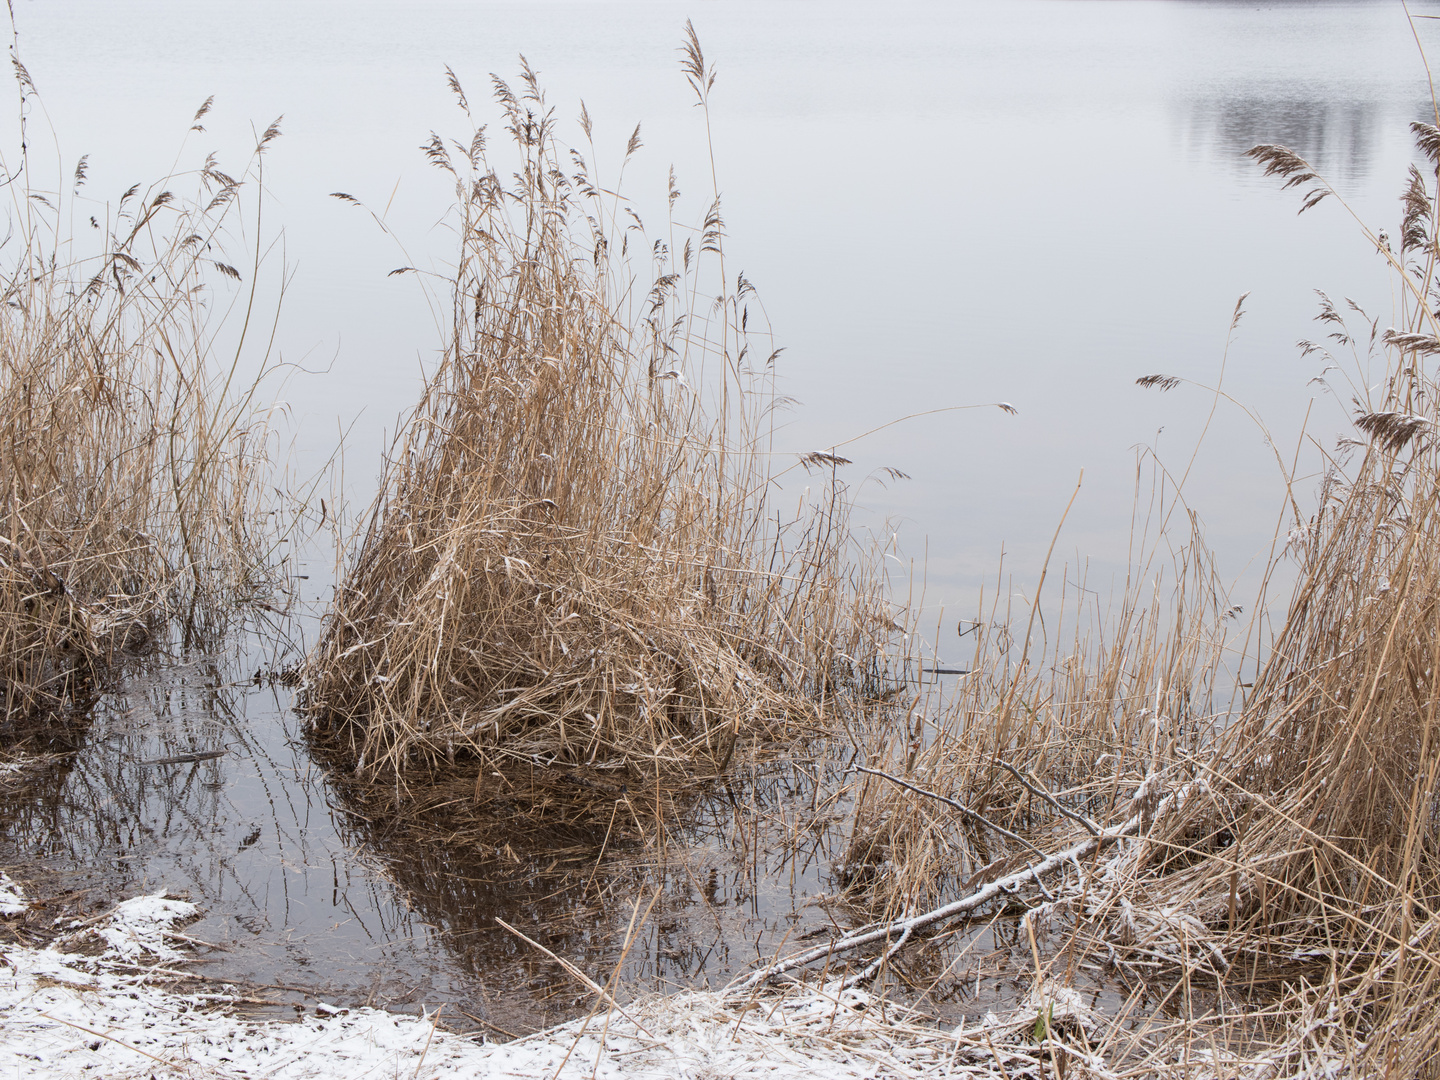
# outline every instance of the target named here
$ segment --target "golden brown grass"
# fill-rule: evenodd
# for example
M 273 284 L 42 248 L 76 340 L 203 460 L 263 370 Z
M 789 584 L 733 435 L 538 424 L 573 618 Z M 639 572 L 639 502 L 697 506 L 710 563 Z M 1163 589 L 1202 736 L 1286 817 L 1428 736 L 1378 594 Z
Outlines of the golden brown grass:
M 874 743 L 863 775 L 849 870 L 858 893 L 889 916 L 926 910 L 1085 837 L 1074 813 L 1114 827 L 1128 821 L 1135 838 L 1100 845 L 1032 902 L 1037 920 L 1063 916 L 1062 945 L 1035 957 L 1037 987 L 1074 979 L 1077 965 L 1101 965 L 1116 982 L 1163 1003 L 1108 1029 L 1105 1060 L 1086 1067 L 1184 1075 L 1437 1075 L 1440 1040 L 1440 728 L 1440 472 L 1437 289 L 1436 177 L 1440 177 L 1440 130 L 1422 123 L 1414 129 L 1430 168 L 1410 170 L 1398 247 L 1382 234 L 1368 234 L 1395 272 L 1401 300 L 1394 329 L 1323 300 L 1324 346 L 1302 343 L 1352 375 L 1354 436 L 1326 455 L 1327 474 L 1308 517 L 1289 505 L 1268 578 L 1296 577 L 1279 627 L 1240 626 L 1197 537 L 1179 549 L 1173 571 L 1131 582 L 1111 618 L 1059 615 L 1091 630 L 1057 641 L 1041 637 L 1033 613 L 984 612 L 971 674 L 941 708 L 916 709 L 907 730 Z M 1280 147 L 1259 147 L 1251 155 L 1292 184 L 1309 184 L 1304 209 L 1335 193 L 1298 157 Z M 1080 1051 L 1087 1036 L 1072 1029 L 1051 1043 Z M 1180 381 L 1149 375 L 1141 384 L 1167 391 Z M 1157 487 L 1161 521 L 1171 494 Z
M 216 357 L 212 343 L 221 320 L 212 307 L 239 275 L 223 254 L 245 187 L 210 160 L 194 174 L 172 176 L 148 189 L 131 188 L 114 208 L 114 217 L 68 236 L 59 222 L 88 215 L 73 208 L 86 176 L 83 158 L 65 193 L 28 188 L 28 158 L 22 158 L 10 208 L 9 267 L 0 279 L 0 690 L 9 727 L 27 718 L 51 722 L 84 696 L 119 649 L 143 643 L 175 624 L 191 636 L 216 614 L 260 588 L 262 574 L 257 507 L 267 429 L 251 407 L 251 379 L 238 379 L 245 334 L 230 335 L 234 353 Z M 263 137 L 256 155 L 279 131 L 272 127 Z
M 785 739 L 827 723 L 864 681 L 876 677 L 891 621 L 872 578 L 853 558 L 841 457 L 818 452 L 803 459 L 813 487 L 794 512 L 775 507 L 772 443 L 775 356 L 751 283 L 725 265 L 725 229 L 717 196 L 695 229 L 670 221 L 662 239 L 645 232 L 636 208 L 615 194 L 623 170 L 602 179 L 579 151 L 564 151 L 552 112 L 527 64 L 515 89 L 496 77 L 493 88 L 510 144 L 494 151 L 479 127 L 461 144 L 433 137 L 426 153 L 456 184 L 453 316 L 443 357 L 393 451 L 363 539 L 353 553 L 321 641 L 311 656 L 306 706 L 323 740 L 363 775 L 410 788 L 455 765 L 474 778 L 475 800 L 503 766 L 610 766 L 612 779 L 632 785 L 724 769 L 738 739 L 754 734 Z M 713 77 L 691 32 L 684 68 L 698 103 L 706 106 Z M 626 162 L 640 147 L 638 128 L 625 149 Z M 469 104 L 452 74 L 451 85 L 468 116 Z

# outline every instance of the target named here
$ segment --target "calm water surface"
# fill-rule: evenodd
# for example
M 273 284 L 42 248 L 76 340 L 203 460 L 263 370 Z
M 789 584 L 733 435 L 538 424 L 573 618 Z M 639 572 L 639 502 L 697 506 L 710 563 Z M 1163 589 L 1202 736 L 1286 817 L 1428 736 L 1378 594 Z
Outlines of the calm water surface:
M 929 560 L 930 602 L 962 600 L 991 575 L 1003 542 L 1017 575 L 1031 577 L 1081 467 L 1087 483 L 1067 531 L 1069 549 L 1113 569 L 1128 522 L 1135 446 L 1156 446 L 1170 464 L 1185 460 L 1209 404 L 1197 390 L 1158 398 L 1132 385 L 1152 370 L 1214 382 L 1234 301 L 1248 290 L 1248 315 L 1231 353 L 1226 385 L 1270 423 L 1281 446 L 1292 446 L 1319 365 L 1298 359 L 1293 342 L 1312 333 L 1316 289 L 1357 299 L 1388 325 L 1390 288 L 1356 227 L 1335 203 L 1297 219 L 1297 201 L 1240 155 L 1258 141 L 1285 141 L 1326 171 L 1362 218 L 1395 232 L 1412 120 L 1430 111 L 1424 69 L 1399 4 L 1050 2 L 896 4 L 758 3 L 113 3 L 20 2 L 21 53 L 35 77 L 63 164 L 90 154 L 89 196 L 100 201 L 213 149 L 238 167 L 259 129 L 283 113 L 285 134 L 267 160 L 268 240 L 280 229 L 291 276 L 278 337 L 286 359 L 330 373 L 289 382 L 302 449 L 328 455 L 340 426 L 360 418 L 349 445 L 347 483 L 363 496 L 383 443 L 439 342 L 433 315 L 413 278 L 386 278 L 395 266 L 443 264 L 451 237 L 439 226 L 452 192 L 417 149 L 430 133 L 469 134 L 442 77 L 445 63 L 461 78 L 482 122 L 490 72 L 513 77 L 521 51 L 540 73 L 569 140 L 582 97 L 596 122 L 602 169 L 613 166 L 637 121 L 646 145 L 625 175 L 640 206 L 659 205 L 672 163 L 695 216 L 709 198 L 704 132 L 677 68 L 681 24 L 691 16 L 719 70 L 714 111 L 716 158 L 731 236 L 730 260 L 760 287 L 784 353 L 785 390 L 801 401 L 784 434 L 788 450 L 830 445 L 916 410 L 1009 400 L 1019 417 L 983 409 L 914 421 L 850 446 L 857 482 L 883 464 L 911 473 L 913 483 L 861 491 L 878 520 L 895 516 L 906 551 Z M 1218 417 L 1190 494 L 1233 575 L 1271 534 L 1277 483 L 1259 432 L 1230 409 Z M 386 214 L 392 237 L 328 193 L 346 190 Z M 214 94 L 207 132 L 180 146 L 196 106 Z M 1327 440 L 1344 418 L 1326 405 L 1314 430 Z
M 382 447 L 439 344 L 434 305 L 396 265 L 444 266 L 450 191 L 417 149 L 431 132 L 468 133 L 442 76 L 452 66 L 481 118 L 489 72 L 512 74 L 523 51 L 567 126 L 584 98 L 609 169 L 638 121 L 646 144 L 625 175 L 639 206 L 660 206 L 672 163 L 697 215 L 709 192 L 704 130 L 679 74 L 676 47 L 688 16 L 720 71 L 712 110 L 717 164 L 731 236 L 728 259 L 760 287 L 783 354 L 784 391 L 801 401 L 780 436 L 787 452 L 829 447 L 911 412 L 1006 400 L 1019 415 L 985 409 L 919 418 L 847 446 L 857 483 L 883 465 L 911 474 L 908 484 L 860 486 L 870 525 L 893 522 L 905 551 L 924 565 L 926 609 L 966 613 L 1004 552 L 1020 589 L 1032 578 L 1082 468 L 1085 483 L 1057 550 L 1101 591 L 1122 570 L 1140 447 L 1183 469 L 1211 404 L 1199 390 L 1147 394 L 1132 383 L 1152 371 L 1215 382 L 1236 298 L 1251 294 L 1227 360 L 1225 388 L 1258 413 L 1288 457 L 1310 408 L 1309 432 L 1327 446 L 1344 426 L 1344 402 L 1309 384 L 1321 363 L 1299 358 L 1293 342 L 1314 335 L 1315 289 L 1354 299 L 1388 326 L 1392 297 L 1380 263 L 1343 207 L 1332 201 L 1306 214 L 1241 155 L 1256 142 L 1285 142 L 1324 170 L 1359 217 L 1396 233 L 1412 120 L 1433 115 L 1423 66 L 1399 4 L 1075 2 L 933 3 L 111 3 L 20 0 L 20 50 L 44 102 L 31 131 L 37 166 L 65 174 L 87 153 L 95 210 L 133 184 L 217 150 L 223 163 L 243 160 L 258 130 L 282 113 L 284 133 L 265 163 L 270 201 L 261 234 L 289 276 L 276 339 L 285 359 L 305 368 L 284 386 L 300 472 L 323 461 L 347 427 L 346 482 L 356 503 L 370 492 Z M 674 866 L 639 864 L 624 852 L 473 853 L 459 870 L 395 846 L 341 810 L 297 739 L 286 692 L 243 682 L 266 659 L 249 654 L 139 676 L 99 712 L 81 756 L 7 811 L 9 852 L 35 851 L 114 893 L 145 886 L 187 889 L 210 913 L 194 934 L 227 946 L 210 967 L 258 982 L 339 988 L 348 998 L 405 1005 L 457 1000 L 489 1022 L 529 1027 L 573 1007 L 569 985 L 495 930 L 492 915 L 554 919 L 557 889 L 569 915 L 553 946 L 608 971 L 636 898 L 663 884 L 668 898 L 629 961 L 639 984 L 670 985 L 720 978 L 794 934 L 825 924 L 834 826 L 844 810 L 814 793 L 821 763 L 734 796 L 764 802 L 764 834 L 743 843 L 729 794 L 693 810 L 693 856 Z M 1274 531 L 1281 487 L 1264 432 L 1236 409 L 1220 408 L 1187 488 L 1226 576 L 1246 586 Z M 225 745 L 225 757 L 185 767 L 143 765 L 176 747 Z M 797 866 L 763 854 L 802 827 L 813 837 Z M 346 190 L 381 212 L 389 231 L 328 193 Z M 311 601 L 324 599 L 324 560 L 301 568 Z M 207 132 L 183 138 L 196 107 L 215 94 Z M 592 876 L 585 890 L 553 884 L 573 864 Z M 931 644 L 943 662 L 961 650 L 944 632 Z M 1440 22 L 1420 21 L 1421 38 L 1434 44 Z

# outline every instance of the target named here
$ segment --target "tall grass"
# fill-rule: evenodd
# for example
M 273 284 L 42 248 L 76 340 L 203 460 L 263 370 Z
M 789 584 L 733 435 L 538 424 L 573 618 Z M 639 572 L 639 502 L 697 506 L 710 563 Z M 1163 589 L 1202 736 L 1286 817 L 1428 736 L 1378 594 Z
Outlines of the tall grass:
M 1393 270 L 1399 301 L 1393 327 L 1324 300 L 1319 318 L 1329 337 L 1303 349 L 1323 355 L 1336 390 L 1349 381 L 1354 433 L 1325 455 L 1325 476 L 1308 515 L 1289 503 L 1268 579 L 1296 581 L 1281 623 L 1264 638 L 1242 627 L 1197 538 L 1185 545 L 1163 589 L 1153 577 L 1129 588 L 1115 616 L 1074 621 L 1087 629 L 1057 642 L 1009 636 L 1027 613 L 986 612 L 971 675 L 942 709 L 916 713 L 907 736 L 875 743 L 862 782 L 849 868 L 857 893 L 888 914 L 914 912 L 971 891 L 1085 835 L 1077 814 L 1097 824 L 1128 822 L 1133 838 L 1107 841 L 1026 919 L 1060 911 L 1070 923 L 1060 958 L 1035 956 L 1037 983 L 1066 979 L 1084 958 L 1151 992 L 1181 1023 L 1130 1016 L 1106 1038 L 1116 1057 L 1196 1074 L 1435 1076 L 1440 1042 L 1440 728 L 1440 406 L 1436 183 L 1440 175 L 1440 129 L 1419 123 L 1413 129 L 1428 168 L 1410 170 L 1398 243 L 1379 232 L 1366 234 Z M 1251 152 L 1269 172 L 1305 189 L 1304 209 L 1336 194 L 1301 158 L 1270 145 Z M 1074 1031 L 1053 1034 L 1052 1046 L 1080 1047 Z M 1167 390 L 1179 381 L 1153 375 L 1141 383 Z
M 1103 816 L 1127 782 L 1132 785 L 1181 754 L 1198 752 L 1214 732 L 1213 698 L 1226 687 L 1225 649 L 1233 616 L 1211 556 L 1197 532 L 1177 551 L 1174 564 L 1146 566 L 1112 612 L 1098 613 L 1084 581 L 1070 586 L 1057 610 L 1041 614 L 1042 593 L 1022 611 L 990 601 L 971 623 L 967 635 L 973 642 L 967 675 L 952 686 L 914 697 L 903 723 L 880 726 L 867 751 L 866 767 L 877 771 L 859 775 L 852 844 L 843 866 L 846 879 L 891 913 L 922 908 L 1020 865 L 1034 852 L 1018 847 L 1003 829 L 1043 845 L 1053 829 L 1071 826 L 1000 762 L 1043 780 L 1092 815 Z M 971 812 L 960 812 L 932 795 L 957 799 Z M 932 793 L 931 797 L 900 785 L 899 778 Z
M 751 283 L 726 265 L 725 227 L 717 194 L 695 228 L 674 221 L 679 193 L 671 176 L 668 225 L 659 238 L 645 231 L 638 208 L 616 193 L 625 165 L 602 179 L 580 151 L 565 152 L 554 115 L 527 64 L 515 88 L 496 77 L 493 91 L 509 142 L 492 148 L 482 125 L 457 144 L 433 136 L 425 153 L 455 180 L 456 259 L 450 282 L 452 318 L 443 356 L 391 455 L 382 486 L 311 661 L 306 703 L 317 729 L 363 776 L 415 783 L 457 764 L 476 776 L 475 798 L 505 763 L 609 766 L 654 780 L 724 769 L 739 737 L 787 737 L 825 723 L 845 695 L 876 675 L 891 622 L 875 580 L 853 555 L 841 458 L 817 452 L 804 458 L 815 486 L 794 512 L 773 505 L 776 356 Z M 698 104 L 707 107 L 714 78 L 691 31 L 684 70 Z M 595 160 L 591 121 L 582 109 L 579 127 Z M 641 148 L 638 128 L 624 149 L 624 163 Z M 469 103 L 452 73 L 451 87 L 468 116 Z
M 13 176 L 0 293 L 0 688 L 8 727 L 22 720 L 56 721 L 91 692 L 111 659 L 177 626 L 192 636 L 217 612 L 249 597 L 264 584 L 263 529 L 257 522 L 267 434 L 264 416 L 252 406 L 254 371 L 239 379 L 246 334 L 230 333 L 232 353 L 216 355 L 215 341 L 239 271 L 226 260 L 250 170 L 236 181 L 209 158 L 193 173 L 174 175 L 144 190 L 138 184 L 110 207 L 81 198 L 88 165 L 82 157 L 63 190 L 43 190 L 31 180 L 28 150 L 6 170 Z M 18 65 L 22 97 L 34 96 L 28 75 Z M 256 158 L 279 132 L 272 126 L 260 139 Z

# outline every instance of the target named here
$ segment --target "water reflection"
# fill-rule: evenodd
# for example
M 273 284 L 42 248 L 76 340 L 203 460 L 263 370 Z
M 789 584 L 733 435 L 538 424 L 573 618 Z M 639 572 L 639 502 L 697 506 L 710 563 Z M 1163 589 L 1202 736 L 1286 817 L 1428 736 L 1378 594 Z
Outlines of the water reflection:
M 206 912 L 186 933 L 215 947 L 200 952 L 195 970 L 278 998 L 415 1009 L 447 1003 L 446 1016 L 506 1034 L 533 1030 L 587 1010 L 594 1001 L 562 964 L 499 926 L 498 917 L 604 984 L 618 968 L 617 994 L 723 984 L 756 960 L 848 916 L 823 898 L 842 850 L 847 802 L 834 795 L 847 758 L 822 746 L 805 755 L 749 763 L 727 785 L 699 784 L 677 797 L 659 824 L 636 793 L 592 782 L 609 814 L 591 813 L 589 824 L 536 827 L 525 798 L 462 830 L 442 812 L 409 821 L 383 811 L 313 763 L 284 689 L 238 675 L 258 667 L 254 655 L 156 660 L 131 671 L 115 690 L 100 697 L 68 745 L 49 748 L 24 774 L 0 777 L 0 865 L 30 864 L 60 873 L 65 889 L 85 889 L 90 910 L 102 911 L 121 898 L 162 888 L 189 897 Z M 553 802 L 574 779 L 560 777 L 539 793 Z
M 824 895 L 841 848 L 847 802 L 823 799 L 820 787 L 832 790 L 842 761 L 822 749 L 811 755 L 755 764 L 730 784 L 692 790 L 662 825 L 632 812 L 631 801 L 617 794 L 610 821 L 593 830 L 536 828 L 529 815 L 449 818 L 441 811 L 417 818 L 400 818 L 340 782 L 347 843 L 376 854 L 421 921 L 433 930 L 477 989 L 458 1005 L 471 1020 L 504 1033 L 538 1028 L 588 1008 L 593 999 L 559 960 L 574 964 L 599 984 L 612 984 L 622 1000 L 640 991 L 723 985 L 757 959 L 770 957 L 788 941 L 823 930 L 844 916 Z
M 287 735 L 288 691 L 237 678 L 237 672 L 252 670 L 254 657 L 161 658 L 131 668 L 115 690 L 98 698 L 68 753 L 47 752 L 0 787 L 0 860 L 38 864 L 63 874 L 70 887 L 87 889 L 91 906 L 100 911 L 124 896 L 161 889 L 188 896 L 208 913 L 194 928 L 194 936 L 216 944 L 201 970 L 217 978 L 261 985 L 337 986 L 354 994 L 364 987 L 368 964 L 394 962 L 408 953 L 409 967 L 443 964 L 444 955 L 396 898 L 394 888 L 344 847 L 333 826 L 320 782 L 301 747 Z
M 1191 157 L 1226 163 L 1240 173 L 1260 175 L 1244 154 L 1258 144 L 1279 144 L 1296 151 L 1333 183 L 1358 187 L 1370 174 L 1389 132 L 1405 126 L 1411 119 L 1434 119 L 1434 109 L 1426 102 L 1418 101 L 1409 109 L 1375 98 L 1322 96 L 1318 93 L 1262 94 L 1256 93 L 1190 99 L 1176 110 L 1175 125 L 1177 136 Z

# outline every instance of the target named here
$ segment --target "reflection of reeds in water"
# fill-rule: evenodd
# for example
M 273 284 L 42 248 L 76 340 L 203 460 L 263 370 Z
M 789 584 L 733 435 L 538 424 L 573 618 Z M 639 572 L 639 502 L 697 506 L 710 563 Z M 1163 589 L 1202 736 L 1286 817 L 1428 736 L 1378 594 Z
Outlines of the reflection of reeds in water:
M 644 843 L 654 820 L 628 821 L 624 796 L 611 800 L 611 821 L 592 831 L 546 824 L 537 799 L 522 812 L 446 815 L 444 810 L 375 813 L 365 784 L 332 785 L 344 806 L 347 844 L 375 854 L 423 925 L 431 926 L 459 966 L 476 980 L 476 991 L 455 1001 L 458 1009 L 501 1032 L 533 1030 L 586 1011 L 593 999 L 560 964 L 498 925 L 501 918 L 604 985 L 614 973 L 619 997 L 691 987 L 720 986 L 791 941 L 831 925 L 830 869 L 842 851 L 845 814 L 824 794 L 835 789 L 843 762 L 820 754 L 735 769 L 734 784 L 691 795 L 672 808 L 665 844 Z M 630 928 L 637 901 L 646 918 Z
M 320 777 L 306 764 L 303 746 L 288 739 L 285 695 L 236 679 L 237 670 L 253 671 L 254 655 L 238 662 L 206 657 L 187 661 L 172 656 L 126 661 L 124 678 L 100 697 L 81 723 L 69 726 L 69 754 L 13 754 L 18 769 L 0 772 L 0 863 L 20 878 L 37 872 L 59 882 L 53 892 L 80 889 L 92 912 L 131 895 L 166 888 L 199 904 L 204 915 L 194 932 L 220 949 L 203 952 L 195 973 L 221 982 L 298 985 L 343 1003 L 395 1004 L 428 973 L 443 985 L 452 971 L 393 885 L 336 837 Z
M 114 651 L 151 638 L 171 615 L 187 616 L 191 632 L 212 612 L 251 593 L 258 585 L 257 494 L 265 438 L 237 376 L 244 333 L 229 360 L 211 354 L 222 319 L 212 311 L 212 284 L 241 274 L 225 261 L 224 248 L 245 187 L 209 160 L 196 172 L 126 192 L 110 217 L 67 236 L 62 222 L 83 219 L 89 207 L 78 198 L 87 170 L 83 158 L 64 193 L 38 191 L 30 185 L 30 158 L 22 150 L 17 180 L 5 188 L 12 200 L 10 260 L 0 280 L 0 591 L 0 694 L 8 726 L 24 717 L 46 717 L 81 692 Z M 277 133 L 273 127 L 262 138 L 256 156 Z M 34 94 L 22 69 L 21 95 Z
M 74 742 L 69 752 L 35 759 L 21 755 L 15 783 L 0 791 L 5 840 L 15 855 L 73 869 L 82 868 L 107 881 L 106 890 L 130 888 L 156 872 L 155 856 L 179 854 L 181 865 L 192 859 L 182 880 L 169 880 L 170 888 L 192 888 L 198 897 L 213 892 L 223 877 L 243 889 L 246 884 L 216 865 L 234 854 L 235 811 L 225 793 L 226 764 L 216 751 L 239 757 L 252 752 L 243 733 L 227 715 L 233 692 L 218 687 L 221 680 L 213 664 L 179 665 L 170 659 L 151 672 L 132 671 L 122 687 L 98 700 L 80 724 L 71 727 Z M 182 838 L 182 852 L 166 851 Z
M 1224 168 L 1243 169 L 1245 152 L 1258 143 L 1282 144 L 1298 152 L 1344 186 L 1365 180 L 1377 156 L 1376 137 L 1388 121 L 1402 122 L 1425 111 L 1418 101 L 1400 106 L 1361 94 L 1337 93 L 1333 87 L 1321 86 L 1306 94 L 1293 88 L 1279 88 L 1269 93 L 1239 97 L 1197 98 L 1187 102 L 1172 120 L 1179 138 Z
M 367 779 L 402 777 L 401 790 L 411 793 L 431 771 L 465 763 L 476 801 L 488 799 L 493 774 L 531 767 L 620 769 L 584 776 L 588 783 L 642 784 L 725 768 L 738 736 L 760 733 L 787 738 L 820 722 L 827 703 L 874 675 L 889 622 L 870 577 L 853 567 L 840 457 L 811 454 L 819 496 L 788 523 L 772 506 L 773 351 L 752 285 L 727 269 L 718 197 L 694 231 L 672 223 L 660 239 L 644 231 L 637 213 L 578 152 L 563 153 L 551 111 L 527 66 L 517 92 L 497 78 L 496 95 L 517 162 L 508 181 L 480 128 L 461 146 L 435 138 L 427 151 L 433 164 L 454 176 L 459 196 L 452 324 L 443 359 L 395 451 L 363 542 L 354 554 L 310 667 L 306 706 L 324 739 Z M 707 103 L 711 76 L 692 35 L 684 64 L 699 103 Z M 640 146 L 638 131 L 624 151 L 626 161 Z
M 1326 341 L 1302 346 L 1324 356 L 1332 388 L 1348 382 L 1356 433 L 1329 453 L 1315 508 L 1307 517 L 1289 502 L 1270 575 L 1297 577 L 1283 623 L 1225 631 L 1235 617 L 1197 541 L 1179 549 L 1177 584 L 1162 604 L 1158 581 L 1132 582 L 1116 617 L 1098 621 L 1095 640 L 980 638 L 969 678 L 947 710 L 915 722 L 911 740 L 890 739 L 871 758 L 880 770 L 967 805 L 968 815 L 880 775 L 866 776 L 849 866 L 874 903 L 914 911 L 1035 860 L 999 830 L 1007 827 L 1047 851 L 1080 829 L 1055 806 L 1113 822 L 1133 819 L 1139 835 L 1112 855 L 1089 857 L 1055 911 L 1069 913 L 1064 943 L 1044 961 L 1048 979 L 1100 958 L 1119 981 L 1162 1002 L 1177 1023 L 1155 1021 L 1147 1038 L 1106 1036 L 1116 1053 L 1217 1044 L 1285 1074 L 1433 1076 L 1440 1042 L 1440 800 L 1440 439 L 1440 394 L 1435 179 L 1440 170 L 1440 130 L 1415 125 L 1427 170 L 1411 169 L 1399 238 L 1366 233 L 1396 274 L 1397 328 L 1323 300 Z M 1280 147 L 1259 147 L 1252 156 L 1301 191 L 1306 209 L 1335 193 L 1301 158 Z M 1236 685 L 1236 703 L 1218 710 L 1209 703 L 1223 676 Z

